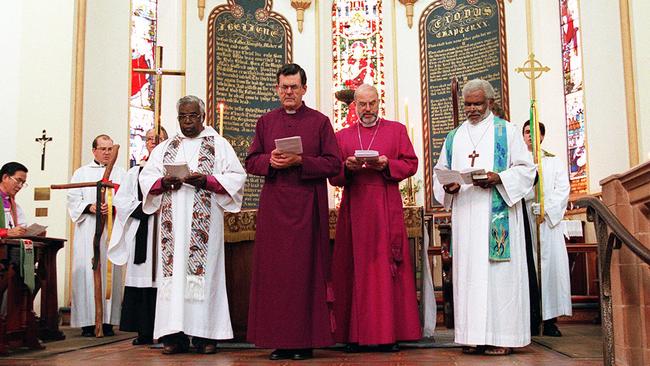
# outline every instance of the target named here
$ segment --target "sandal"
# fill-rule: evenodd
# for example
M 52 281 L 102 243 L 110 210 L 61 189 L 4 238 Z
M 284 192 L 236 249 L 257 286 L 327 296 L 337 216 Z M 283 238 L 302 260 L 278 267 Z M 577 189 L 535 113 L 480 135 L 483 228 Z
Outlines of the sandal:
M 481 345 L 482 346 L 463 346 L 462 349 L 462 353 L 465 354 L 483 354 L 485 351 L 485 346 Z
M 512 348 L 508 347 L 495 347 L 491 346 L 491 347 L 486 348 L 484 352 L 486 355 L 497 356 L 503 356 L 510 355 L 512 352 Z

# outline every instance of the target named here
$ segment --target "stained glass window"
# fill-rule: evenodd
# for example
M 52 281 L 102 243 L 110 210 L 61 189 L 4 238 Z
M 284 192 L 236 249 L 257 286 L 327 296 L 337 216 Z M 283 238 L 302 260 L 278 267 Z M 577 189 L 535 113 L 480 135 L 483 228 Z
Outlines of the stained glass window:
M 571 186 L 571 194 L 588 194 L 588 180 L 587 147 L 585 128 L 586 124 L 585 113 L 581 34 L 581 28 L 579 10 L 579 0 L 560 0 L 562 59 L 563 66 L 565 105 L 567 137 L 567 148 L 569 173 Z
M 332 6 L 332 20 L 333 38 L 332 42 L 333 60 L 333 76 L 334 92 L 342 90 L 354 90 L 360 85 L 366 83 L 374 86 L 379 90 L 380 108 L 380 114 L 384 114 L 385 110 L 384 101 L 385 93 L 382 21 L 382 0 L 335 0 Z M 335 100 L 333 128 L 337 131 L 347 126 L 356 119 L 356 114 L 352 103 L 349 109 L 345 103 Z
M 131 82 L 129 106 L 129 165 L 132 166 L 139 163 L 147 154 L 145 146 L 145 135 L 147 130 L 153 128 L 154 122 L 154 84 L 153 76 L 132 71 L 136 68 L 152 68 L 154 64 L 154 51 L 156 42 L 157 26 L 157 0 L 131 0 L 131 33 L 130 37 L 131 53 Z
M 379 115 L 385 115 L 385 104 L 384 57 L 382 23 L 382 0 L 334 0 L 332 7 L 332 36 L 333 78 L 334 94 L 347 90 L 348 96 L 360 85 L 367 84 L 375 86 L 379 93 Z M 357 119 L 354 102 L 349 105 L 335 98 L 333 107 L 334 111 L 332 124 L 335 131 L 340 130 L 350 125 Z M 339 205 L 342 193 L 340 188 L 335 188 L 334 193 L 335 206 Z

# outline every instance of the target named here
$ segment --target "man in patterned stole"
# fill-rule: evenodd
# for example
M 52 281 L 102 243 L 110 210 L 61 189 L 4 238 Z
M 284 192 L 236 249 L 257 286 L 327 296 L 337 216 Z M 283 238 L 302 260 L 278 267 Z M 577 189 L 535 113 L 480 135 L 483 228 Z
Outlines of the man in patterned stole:
M 434 178 L 434 197 L 448 209 L 452 209 L 452 244 L 455 329 L 455 342 L 464 345 L 463 352 L 502 355 L 511 353 L 513 347 L 523 347 L 530 343 L 529 300 L 522 199 L 532 187 L 535 175 L 535 166 L 517 127 L 492 114 L 491 109 L 495 93 L 489 82 L 478 79 L 467 82 L 463 89 L 464 109 L 467 119 L 462 125 L 448 133 L 435 169 L 452 169 L 457 171 L 484 169 L 486 174 L 474 176 L 473 184 L 451 183 L 444 185 Z
M 177 101 L 177 108 L 180 133 L 157 146 L 153 151 L 139 178 L 143 193 L 143 212 L 147 214 L 160 213 L 157 282 L 158 288 L 154 332 L 154 337 L 164 343 L 163 354 L 186 352 L 189 347 L 189 336 L 193 337 L 192 341 L 198 352 L 207 354 L 216 352 L 216 340 L 233 338 L 229 313 L 225 279 L 223 221 L 224 212 L 236 212 L 240 210 L 246 174 L 230 144 L 211 127 L 203 125 L 205 117 L 205 107 L 202 100 L 194 96 L 186 96 Z M 172 175 L 173 169 L 186 164 L 190 173 L 184 176 Z

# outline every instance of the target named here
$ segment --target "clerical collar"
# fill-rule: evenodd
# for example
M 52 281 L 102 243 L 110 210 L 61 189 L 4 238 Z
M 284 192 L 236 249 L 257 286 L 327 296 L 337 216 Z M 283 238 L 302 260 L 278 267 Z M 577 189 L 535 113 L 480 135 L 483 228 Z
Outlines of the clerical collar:
M 102 164 L 96 160 L 93 160 L 93 161 L 97 166 L 98 167 L 102 168 L 107 166 L 104 164 Z
M 468 118 L 469 125 L 473 127 L 481 126 L 482 125 L 486 123 L 491 121 L 493 119 L 493 115 L 492 112 L 489 112 L 484 119 L 475 123 L 472 123 Z
M 378 116 L 372 123 L 366 124 L 359 118 L 358 121 L 359 124 L 364 127 L 369 128 L 374 127 L 378 122 L 380 118 Z
M 294 110 L 290 110 L 284 109 L 285 113 L 292 115 L 296 114 L 297 113 L 305 106 L 304 101 L 298 108 Z

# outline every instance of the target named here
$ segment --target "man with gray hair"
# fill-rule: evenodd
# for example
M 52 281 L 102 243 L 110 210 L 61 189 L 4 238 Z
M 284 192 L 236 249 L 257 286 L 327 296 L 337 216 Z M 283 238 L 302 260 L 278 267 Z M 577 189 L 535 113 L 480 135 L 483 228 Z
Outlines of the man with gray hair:
M 204 126 L 205 108 L 202 100 L 194 96 L 185 96 L 178 101 L 177 108 L 180 133 L 161 143 L 153 151 L 139 178 L 143 196 L 142 211 L 146 214 L 160 213 L 160 225 L 158 234 L 157 301 L 153 336 L 164 344 L 163 354 L 185 353 L 189 347 L 189 335 L 199 353 L 207 354 L 216 352 L 216 339 L 231 339 L 233 334 L 230 320 L 226 290 L 224 258 L 224 212 L 238 212 L 241 206 L 245 179 L 246 175 L 231 145 L 210 126 Z
M 463 352 L 496 355 L 510 354 L 513 347 L 523 347 L 530 343 L 529 300 L 522 199 L 532 187 L 535 175 L 535 167 L 521 135 L 515 126 L 492 114 L 491 109 L 495 96 L 493 87 L 486 80 L 470 80 L 463 88 L 464 110 L 467 120 L 447 135 L 435 169 L 434 190 L 435 198 L 452 212 L 452 243 L 455 332 L 455 342 L 464 345 Z M 470 172 L 472 182 L 468 184 L 444 174 L 449 170 Z
M 378 345 L 378 350 L 388 352 L 399 351 L 397 341 L 419 340 L 421 335 L 413 271 L 403 213 L 399 182 L 415 174 L 418 166 L 418 160 L 404 124 L 378 117 L 380 103 L 377 88 L 363 83 L 354 93 L 358 120 L 351 126 L 341 130 L 336 135 L 343 160 L 343 168 L 337 176 L 329 178 L 331 184 L 343 187 L 343 195 L 338 216 L 332 266 L 332 274 L 335 299 L 334 308 L 336 323 L 335 341 L 346 344 L 346 351 L 354 352 L 371 345 Z

